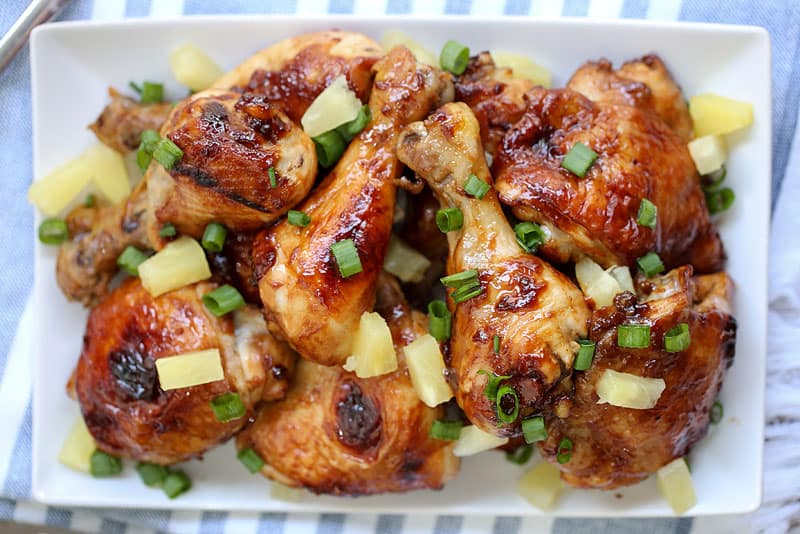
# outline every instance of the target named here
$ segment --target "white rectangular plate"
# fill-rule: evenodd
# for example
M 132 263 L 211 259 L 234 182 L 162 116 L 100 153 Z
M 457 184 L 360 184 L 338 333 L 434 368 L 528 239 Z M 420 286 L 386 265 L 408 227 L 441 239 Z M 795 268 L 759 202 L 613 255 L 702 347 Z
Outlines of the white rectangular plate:
M 760 28 L 688 24 L 659 24 L 625 21 L 437 18 L 433 19 L 344 17 L 304 18 L 247 16 L 187 18 L 173 21 L 130 21 L 118 23 L 68 23 L 41 27 L 32 38 L 34 176 L 42 176 L 95 141 L 85 126 L 94 120 L 107 100 L 106 89 L 109 85 L 125 90 L 130 80 L 165 80 L 169 97 L 183 97 L 186 90 L 173 81 L 168 68 L 168 52 L 181 42 L 192 41 L 229 69 L 258 49 L 295 34 L 334 27 L 362 32 L 377 38 L 387 29 L 401 29 L 435 51 L 449 38 L 468 44 L 472 50 L 503 49 L 526 54 L 554 71 L 554 86 L 562 85 L 582 62 L 604 56 L 618 62 L 652 52 L 660 54 L 688 95 L 711 90 L 754 104 L 755 125 L 731 141 L 728 180 L 738 196 L 732 210 L 721 219 L 721 231 L 730 256 L 729 271 L 737 285 L 735 309 L 739 325 L 737 354 L 721 394 L 726 416 L 692 452 L 691 461 L 698 503 L 690 512 L 697 515 L 746 512 L 755 509 L 761 500 L 766 343 L 767 248 L 770 196 L 770 55 L 768 34 Z M 506 462 L 500 453 L 487 453 L 464 460 L 460 475 L 443 490 L 355 499 L 307 496 L 297 504 L 271 500 L 266 480 L 249 475 L 237 461 L 230 443 L 185 467 L 195 483 L 192 490 L 173 502 L 141 483 L 129 463 L 122 478 L 96 480 L 63 467 L 56 458 L 77 412 L 76 405 L 65 396 L 64 386 L 80 352 L 86 313 L 77 303 L 67 303 L 54 279 L 55 248 L 35 245 L 35 324 L 39 334 L 35 346 L 33 490 L 36 498 L 49 504 L 70 505 L 200 509 L 535 515 L 541 513 L 516 495 L 516 480 L 524 470 Z M 652 479 L 616 492 L 567 491 L 553 513 L 562 516 L 671 516 Z

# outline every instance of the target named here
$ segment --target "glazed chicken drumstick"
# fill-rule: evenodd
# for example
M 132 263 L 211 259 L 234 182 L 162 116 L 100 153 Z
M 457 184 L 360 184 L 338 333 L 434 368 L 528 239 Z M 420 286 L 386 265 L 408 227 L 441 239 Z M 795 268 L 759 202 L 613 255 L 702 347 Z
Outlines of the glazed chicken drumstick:
M 444 208 L 458 207 L 463 214 L 463 228 L 447 233 L 450 249 L 447 269 L 448 275 L 476 269 L 481 289 L 480 293 L 462 302 L 452 302 L 455 307 L 450 352 L 458 384 L 456 399 L 471 422 L 489 433 L 506 436 L 518 435 L 522 417 L 542 411 L 547 395 L 560 380 L 570 374 L 579 339 L 585 336 L 589 313 L 581 293 L 570 280 L 539 258 L 524 251 L 516 241 L 515 235 L 503 213 L 494 190 L 489 189 L 480 200 L 465 193 L 465 185 L 471 175 L 489 185 L 492 181 L 486 164 L 477 119 L 464 103 L 444 105 L 423 122 L 414 123 L 403 132 L 398 143 L 398 157 L 427 182 Z M 512 387 L 520 408 L 518 415 L 507 403 L 508 399 L 490 399 L 485 393 L 490 377 L 507 377 L 503 384 Z

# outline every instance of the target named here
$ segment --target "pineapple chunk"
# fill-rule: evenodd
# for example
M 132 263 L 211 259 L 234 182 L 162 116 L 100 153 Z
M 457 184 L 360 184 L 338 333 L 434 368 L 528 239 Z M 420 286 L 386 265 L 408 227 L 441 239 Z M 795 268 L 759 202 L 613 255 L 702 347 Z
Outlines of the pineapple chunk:
M 299 502 L 303 500 L 304 490 L 288 486 L 284 484 L 274 481 L 272 481 L 270 487 L 270 497 L 275 500 L 286 502 Z
M 124 158 L 121 154 L 102 143 L 97 143 L 85 151 L 82 157 L 86 159 L 91 169 L 91 176 L 92 180 L 101 193 L 113 203 L 117 204 L 129 197 L 131 186 Z
M 399 31 L 386 31 L 381 38 L 381 45 L 385 52 L 389 52 L 394 46 L 402 45 L 409 49 L 414 55 L 419 62 L 434 66 L 439 67 L 438 58 L 422 45 L 403 32 Z
M 223 70 L 203 51 L 191 43 L 186 43 L 174 49 L 170 54 L 169 61 L 173 75 L 178 82 L 186 86 L 193 91 L 197 92 L 211 87 L 214 82 L 224 74 Z
M 670 505 L 676 514 L 682 514 L 691 508 L 696 504 L 696 497 L 690 473 L 687 465 L 683 458 L 678 458 L 659 469 L 656 475 L 657 485 L 662 495 Z
M 735 100 L 712 93 L 706 93 L 691 97 L 689 104 L 689 111 L 694 124 L 694 132 L 696 137 L 703 137 L 709 135 L 718 135 L 727 134 L 749 126 L 753 123 L 753 106 L 749 103 Z
M 379 314 L 372 312 L 364 312 L 361 317 L 359 327 L 353 343 L 352 355 L 347 360 L 344 366 L 345 370 L 353 372 L 360 378 L 367 378 L 391 373 L 397 369 L 397 360 L 391 333 L 385 320 Z
M 616 278 L 602 269 L 602 267 L 587 257 L 585 257 L 576 263 L 575 267 L 576 277 L 584 295 L 593 300 L 597 308 L 602 308 L 612 304 L 614 296 L 623 291 Z
M 160 386 L 165 391 L 174 389 L 185 388 L 217 381 L 225 378 L 218 349 L 208 349 L 174 356 L 158 358 L 155 362 Z
M 425 274 L 431 263 L 426 257 L 412 248 L 401 239 L 392 234 L 389 243 L 384 265 L 384 269 L 397 277 L 404 282 L 421 282 Z
M 453 450 L 454 455 L 460 457 L 469 456 L 505 445 L 510 439 L 506 437 L 499 437 L 488 433 L 473 425 L 462 427 L 460 436 Z
M 607 403 L 616 406 L 635 409 L 649 409 L 655 406 L 665 387 L 665 381 L 660 378 L 646 378 L 627 373 L 621 373 L 607 368 L 596 384 L 596 392 L 599 398 L 598 404 Z
M 421 401 L 431 408 L 449 400 L 453 397 L 453 393 L 445 377 L 445 367 L 442 355 L 439 349 L 439 343 L 429 334 L 425 334 L 403 348 L 406 362 L 414 389 Z
M 692 140 L 688 145 L 688 149 L 699 174 L 704 175 L 709 174 L 720 169 L 727 159 L 726 143 L 722 137 L 718 135 L 709 135 Z
M 560 495 L 563 488 L 560 477 L 560 471 L 552 465 L 546 462 L 540 462 L 519 479 L 518 486 L 518 493 L 527 501 L 538 508 L 544 510 L 551 509 L 556 503 Z
M 526 56 L 509 52 L 497 50 L 492 50 L 491 55 L 495 63 L 499 67 L 510 67 L 515 77 L 528 79 L 532 81 L 536 84 L 547 88 L 551 87 L 552 81 L 552 75 L 550 71 L 544 67 L 534 62 Z
M 143 287 L 154 297 L 181 287 L 210 278 L 211 274 L 204 251 L 196 241 L 188 237 L 181 237 L 139 265 L 138 271 Z
M 629 268 L 626 266 L 613 266 L 606 270 L 618 283 L 622 291 L 627 291 L 636 294 Z
M 302 126 L 306 134 L 312 138 L 331 130 L 356 118 L 361 108 L 362 104 L 353 91 L 349 89 L 345 75 L 340 75 L 313 101 L 301 119 Z
M 58 458 L 60 463 L 73 469 L 86 473 L 90 473 L 90 459 L 93 453 L 96 449 L 96 445 L 94 440 L 87 428 L 83 418 L 79 416 L 76 420 L 63 444 Z

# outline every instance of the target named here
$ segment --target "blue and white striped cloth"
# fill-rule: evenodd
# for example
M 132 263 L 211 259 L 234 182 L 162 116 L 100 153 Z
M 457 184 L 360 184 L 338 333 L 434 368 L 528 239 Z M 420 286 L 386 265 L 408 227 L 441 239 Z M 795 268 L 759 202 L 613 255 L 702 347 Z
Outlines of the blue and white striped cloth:
M 219 533 L 331 533 L 349 532 L 465 534 L 482 532 L 625 533 L 749 532 L 757 528 L 754 524 L 769 525 L 768 532 L 783 532 L 800 524 L 800 505 L 796 501 L 772 507 L 772 520 L 763 517 L 647 520 L 558 520 L 538 518 L 429 516 L 196 512 L 174 511 L 70 510 L 31 503 L 31 382 L 29 342 L 34 333 L 24 327 L 27 319 L 26 302 L 32 286 L 32 211 L 24 197 L 31 178 L 31 106 L 29 55 L 26 47 L 0 77 L 0 133 L 0 168 L 5 172 L 0 183 L 0 198 L 6 199 L 0 214 L 4 250 L 0 257 L 0 471 L 0 519 L 62 526 L 85 532 L 135 533 L 152 531 Z M 506 0 L 502 1 L 452 0 L 73 0 L 59 19 L 113 20 L 128 17 L 170 17 L 188 14 L 242 13 L 321 14 L 451 14 L 476 16 L 501 15 L 618 17 L 753 24 L 766 27 L 771 34 L 773 50 L 773 206 L 778 200 L 785 173 L 787 196 L 800 197 L 800 172 L 790 170 L 800 165 L 800 149 L 790 150 L 794 136 L 800 92 L 800 5 L 797 0 Z M 27 0 L 1 0 L 0 5 L 0 32 L 6 31 L 24 8 Z M 797 246 L 799 239 L 789 237 L 793 216 L 793 211 L 779 202 L 774 231 L 788 234 L 784 247 Z M 770 446 L 768 441 L 766 484 L 766 498 L 771 499 Z M 772 261 L 790 257 L 791 250 L 775 246 Z M 794 433 L 787 436 L 792 444 L 800 437 L 800 424 L 794 423 Z M 775 500 L 799 495 L 790 488 L 788 493 L 773 495 Z M 786 323 L 786 328 L 797 327 L 797 320 Z M 799 298 L 792 313 L 800 314 Z M 792 155 L 794 166 L 787 167 Z

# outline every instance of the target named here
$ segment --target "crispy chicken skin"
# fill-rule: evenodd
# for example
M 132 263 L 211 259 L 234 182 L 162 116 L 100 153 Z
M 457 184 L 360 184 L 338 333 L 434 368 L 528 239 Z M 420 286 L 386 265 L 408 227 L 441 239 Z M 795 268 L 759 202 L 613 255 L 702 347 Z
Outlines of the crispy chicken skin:
M 379 283 L 376 309 L 388 322 L 398 356 L 398 371 L 377 377 L 361 379 L 339 367 L 325 367 L 302 358 L 298 365 L 296 378 L 284 401 L 263 405 L 252 424 L 236 438 L 239 449 L 251 447 L 266 461 L 262 474 L 289 485 L 306 488 L 316 493 L 356 496 L 430 488 L 439 488 L 456 474 L 460 463 L 452 453 L 452 442 L 430 439 L 427 432 L 434 421 L 445 416 L 443 407 L 429 408 L 418 399 L 405 366 L 402 347 L 427 332 L 425 316 L 409 308 L 396 281 L 384 274 Z
M 456 374 L 458 385 L 456 399 L 472 423 L 489 433 L 507 436 L 519 434 L 521 417 L 541 410 L 547 393 L 570 373 L 579 338 L 585 337 L 589 311 L 580 292 L 569 279 L 536 256 L 524 252 L 516 242 L 514 233 L 503 213 L 494 190 L 490 189 L 481 200 L 464 193 L 464 185 L 471 173 L 491 185 L 492 180 L 485 162 L 478 121 L 464 102 L 444 105 L 423 122 L 414 123 L 403 132 L 398 143 L 398 157 L 426 181 L 439 199 L 442 207 L 457 207 L 464 213 L 462 230 L 447 233 L 450 249 L 447 272 L 451 274 L 473 269 L 478 271 L 483 293 L 459 304 L 449 303 L 455 308 L 450 346 L 451 364 Z M 503 423 L 499 420 L 494 402 L 487 399 L 484 390 L 489 378 L 481 370 L 512 377 L 503 383 L 512 386 L 519 398 L 521 416 L 511 423 Z M 495 353 L 493 347 L 494 335 L 500 338 L 499 353 Z
M 306 196 L 316 178 L 317 162 L 314 144 L 307 134 L 277 107 L 257 95 L 213 90 L 198 93 L 180 103 L 174 110 L 161 130 L 161 135 L 173 141 L 185 153 L 170 171 L 154 160 L 146 174 L 149 202 L 156 223 L 151 229 L 151 242 L 159 244 L 158 231 L 163 224 L 170 222 L 183 234 L 199 237 L 209 222 L 220 222 L 233 231 L 255 230 L 277 219 Z M 275 186 L 271 184 L 270 167 L 274 170 Z
M 583 94 L 592 101 L 613 104 L 628 105 L 657 114 L 685 143 L 689 141 L 693 134 L 693 126 L 687 104 L 679 87 L 658 55 L 649 54 L 639 58 L 626 62 L 618 69 L 614 71 L 611 62 L 605 59 L 587 62 L 576 71 L 567 84 L 568 88 Z
M 510 68 L 496 66 L 489 52 L 484 52 L 470 59 L 466 71 L 456 79 L 455 86 L 456 100 L 465 102 L 472 110 L 480 124 L 482 142 L 487 152 L 494 156 L 505 132 L 522 117 L 526 109 L 525 93 L 534 87 L 534 83 L 528 79 L 514 78 Z
M 447 76 L 426 65 L 418 64 L 407 49 L 398 46 L 376 65 L 376 76 L 369 104 L 373 120 L 351 143 L 334 169 L 297 209 L 309 215 L 311 223 L 302 229 L 283 220 L 257 237 L 254 246 L 254 265 L 266 318 L 303 357 L 324 365 L 341 365 L 350 354 L 352 336 L 363 312 L 372 309 L 378 275 L 382 267 L 392 227 L 396 192 L 394 182 L 402 170 L 394 151 L 397 137 L 405 125 L 426 115 L 436 104 L 449 85 Z M 347 278 L 342 278 L 330 248 L 334 243 L 352 238 L 364 270 Z
M 109 88 L 108 92 L 111 99 L 99 116 L 89 127 L 101 142 L 123 154 L 137 149 L 140 144 L 141 133 L 147 129 L 159 130 L 172 109 L 172 104 L 168 102 L 155 104 L 142 104 L 120 93 L 113 88 Z
M 550 238 L 540 250 L 550 259 L 560 262 L 576 260 L 585 254 L 605 267 L 613 265 L 634 265 L 637 258 L 651 251 L 657 252 L 668 269 L 682 264 L 692 264 L 700 272 L 716 272 L 724 265 L 725 255 L 719 235 L 711 223 L 698 176 L 686 144 L 655 115 L 630 106 L 592 102 L 582 95 L 568 89 L 549 90 L 535 87 L 527 96 L 529 103 L 525 115 L 505 136 L 493 166 L 501 201 L 510 206 L 518 218 L 538 222 L 549 230 Z M 578 141 L 598 153 L 598 157 L 582 179 L 560 166 L 565 156 Z M 658 207 L 658 221 L 655 229 L 637 225 L 637 217 L 640 204 L 645 197 Z
M 226 423 L 218 422 L 208 402 L 217 396 L 231 392 L 238 392 L 251 415 L 254 405 L 264 397 L 271 399 L 282 397 L 293 369 L 294 354 L 284 345 L 271 338 L 257 309 L 245 309 L 231 316 L 216 318 L 207 312 L 201 301 L 201 296 L 214 288 L 213 284 L 201 283 L 152 298 L 137 279 L 129 279 L 91 311 L 74 382 L 83 417 L 99 448 L 109 453 L 141 461 L 169 464 L 200 456 L 210 448 L 229 439 L 245 424 L 248 416 Z M 226 380 L 168 391 L 161 391 L 155 366 L 155 359 L 210 348 L 219 348 Z M 281 368 L 277 378 L 275 368 Z
M 709 422 L 710 409 L 720 389 L 725 369 L 731 365 L 734 352 L 736 323 L 730 312 L 732 282 L 724 272 L 692 278 L 692 266 L 682 266 L 659 278 L 646 280 L 647 294 L 641 292 L 641 303 L 630 293 L 618 294 L 613 305 L 593 312 L 589 338 L 597 343 L 593 364 L 586 372 L 576 372 L 568 416 L 562 419 L 551 413 L 546 414 L 548 437 L 539 447 L 544 458 L 562 470 L 562 479 L 573 486 L 590 488 L 611 489 L 639 482 L 672 460 L 685 456 L 694 444 L 705 435 Z M 597 403 L 596 384 L 606 369 L 652 378 L 663 378 L 667 386 L 654 408 L 645 410 L 630 409 Z M 647 349 L 619 348 L 616 343 L 616 327 L 623 323 L 651 324 L 651 346 Z M 663 334 L 679 323 L 689 323 L 691 342 L 688 349 L 676 354 L 663 350 Z M 569 438 L 574 446 L 568 463 L 558 464 L 556 458 L 558 446 L 562 438 Z

